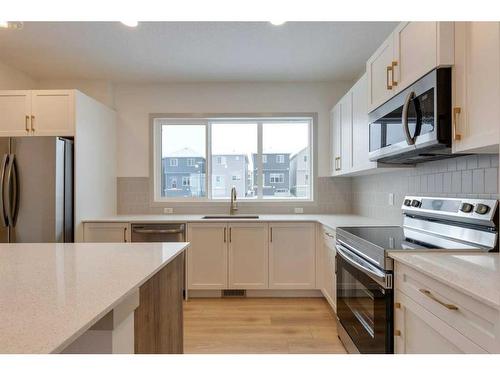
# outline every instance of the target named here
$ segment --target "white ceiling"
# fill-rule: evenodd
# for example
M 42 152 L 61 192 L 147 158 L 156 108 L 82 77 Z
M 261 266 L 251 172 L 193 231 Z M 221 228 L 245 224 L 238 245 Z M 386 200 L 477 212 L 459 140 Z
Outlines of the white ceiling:
M 137 28 L 129 28 L 118 22 L 26 22 L 22 30 L 0 29 L 0 60 L 27 73 L 36 78 L 58 78 L 103 79 L 115 82 L 186 82 L 209 81 L 321 81 L 352 80 L 362 72 L 366 60 L 397 24 L 390 22 L 288 22 L 281 26 L 274 26 L 267 22 L 141 22 Z

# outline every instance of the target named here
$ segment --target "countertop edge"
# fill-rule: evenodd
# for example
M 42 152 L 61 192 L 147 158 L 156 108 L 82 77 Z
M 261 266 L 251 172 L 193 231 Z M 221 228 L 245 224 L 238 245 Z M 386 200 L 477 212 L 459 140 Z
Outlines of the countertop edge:
M 119 298 L 113 302 L 105 309 L 102 312 L 85 324 L 78 330 L 65 340 L 59 345 L 53 349 L 49 351 L 49 354 L 59 353 L 72 343 L 102 318 L 111 311 L 134 292 L 148 280 L 159 271 L 166 266 L 180 254 L 185 251 L 190 247 L 189 243 L 184 243 L 184 246 L 180 249 L 167 260 L 160 265 L 153 271 L 144 277 L 127 292 Z
M 438 281 L 460 292 L 465 294 L 470 297 L 498 310 L 500 310 L 500 303 L 490 299 L 484 297 L 456 283 L 450 281 L 440 275 L 431 273 L 424 268 L 419 267 L 406 258 L 405 255 L 425 255 L 425 253 L 419 252 L 414 252 L 410 254 L 397 251 L 392 251 L 387 254 L 394 260 L 403 264 L 415 270 L 424 274 L 429 277 Z M 451 255 L 456 253 L 450 253 Z

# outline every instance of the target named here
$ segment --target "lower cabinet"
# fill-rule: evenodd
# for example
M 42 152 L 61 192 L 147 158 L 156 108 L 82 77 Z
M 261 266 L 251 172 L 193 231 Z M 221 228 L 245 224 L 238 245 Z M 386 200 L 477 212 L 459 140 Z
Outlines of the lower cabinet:
M 131 232 L 129 223 L 96 222 L 85 222 L 84 225 L 84 235 L 83 242 L 112 242 L 117 243 L 130 242 L 130 238 Z
M 315 289 L 315 224 L 311 223 L 271 223 L 269 226 L 270 233 L 269 254 L 269 289 Z
M 187 236 L 188 240 L 191 244 L 187 254 L 187 283 L 189 289 L 227 289 L 228 285 L 228 270 L 227 266 L 228 254 L 228 236 L 226 223 L 190 223 L 187 228 Z
M 334 310 L 336 312 L 336 284 L 335 261 L 336 252 L 335 243 L 335 232 L 327 228 L 323 228 L 321 249 L 322 253 L 321 265 L 322 269 L 322 291 L 325 297 Z
M 259 223 L 233 223 L 228 225 L 229 235 L 228 273 L 229 281 L 228 283 L 229 289 L 268 289 L 268 225 Z

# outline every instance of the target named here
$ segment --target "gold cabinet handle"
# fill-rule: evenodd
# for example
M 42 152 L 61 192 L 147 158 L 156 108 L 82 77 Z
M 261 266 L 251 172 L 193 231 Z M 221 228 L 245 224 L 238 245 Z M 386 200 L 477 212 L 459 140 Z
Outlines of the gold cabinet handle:
M 392 61 L 391 66 L 391 85 L 392 87 L 397 86 L 398 82 L 394 79 L 394 74 L 395 70 L 394 68 L 398 65 L 397 61 Z
M 127 227 L 124 227 L 124 241 L 126 244 L 127 240 Z
M 457 130 L 458 115 L 461 113 L 461 107 L 454 107 L 453 110 L 453 140 L 461 140 L 461 134 L 458 133 Z
M 401 303 L 397 302 L 396 303 L 395 301 L 394 306 L 396 309 L 400 309 L 401 307 Z
M 389 78 L 390 72 L 394 71 L 393 70 L 392 66 L 387 66 L 386 69 L 386 82 L 387 90 L 392 90 L 392 86 L 389 82 Z
M 229 241 L 231 244 L 232 240 L 232 227 L 230 227 L 229 230 Z
M 273 229 L 271 226 L 270 231 L 270 241 L 272 244 L 273 240 Z
M 394 330 L 394 336 L 400 337 L 401 335 L 401 331 L 399 330 Z
M 35 121 L 35 116 L 33 115 L 31 115 L 31 131 L 34 132 L 35 132 L 35 125 L 34 127 Z
M 227 242 L 226 237 L 226 227 L 224 227 L 224 234 L 223 232 L 224 243 L 226 243 Z
M 30 116 L 28 115 L 26 115 L 25 120 L 25 128 L 26 132 L 28 132 L 29 134 L 30 128 L 29 124 Z
M 433 295 L 431 291 L 424 289 L 419 289 L 419 291 L 431 299 L 450 310 L 458 310 L 458 307 L 452 304 L 449 304 L 441 301 L 436 297 Z

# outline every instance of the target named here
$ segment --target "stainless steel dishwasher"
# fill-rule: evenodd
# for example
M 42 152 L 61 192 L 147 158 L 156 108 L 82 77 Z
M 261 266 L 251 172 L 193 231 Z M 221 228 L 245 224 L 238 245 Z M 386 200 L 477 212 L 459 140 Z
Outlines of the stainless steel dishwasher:
M 131 242 L 185 242 L 185 223 L 152 223 L 138 224 L 131 224 Z

